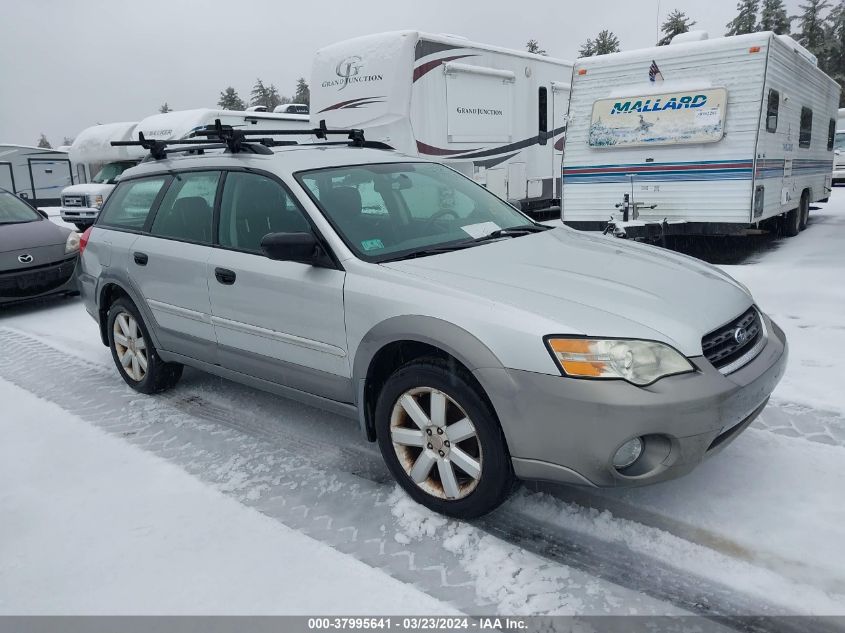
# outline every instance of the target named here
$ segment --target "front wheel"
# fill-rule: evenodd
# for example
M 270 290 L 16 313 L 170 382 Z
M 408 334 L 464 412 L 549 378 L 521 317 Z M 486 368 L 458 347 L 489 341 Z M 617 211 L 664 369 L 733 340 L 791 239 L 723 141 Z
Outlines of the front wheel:
M 394 477 L 412 498 L 436 512 L 459 518 L 473 518 L 491 511 L 503 502 L 512 489 L 514 478 L 504 436 L 494 413 L 469 375 L 439 359 L 425 359 L 408 363 L 396 371 L 386 382 L 379 396 L 376 408 L 376 429 L 381 453 Z
M 108 332 L 109 344 L 115 364 L 121 376 L 128 385 L 137 391 L 147 394 L 157 393 L 173 387 L 181 377 L 183 368 L 181 364 L 164 362 L 159 356 L 136 306 L 128 299 L 120 298 L 111 305 L 108 312 Z

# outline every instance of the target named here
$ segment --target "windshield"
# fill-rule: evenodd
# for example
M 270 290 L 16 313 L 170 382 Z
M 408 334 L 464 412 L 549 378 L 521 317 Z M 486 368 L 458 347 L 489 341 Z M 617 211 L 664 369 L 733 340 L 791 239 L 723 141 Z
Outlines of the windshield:
M 835 134 L 834 147 L 835 150 L 845 150 L 845 132 L 838 132 Z
M 130 161 L 128 162 L 117 162 L 109 163 L 102 167 L 100 171 L 96 174 L 92 180 L 93 183 L 102 184 L 115 184 L 116 178 L 126 170 L 135 165 L 136 163 Z
M 368 261 L 382 261 L 450 245 L 471 244 L 475 238 L 482 238 L 497 230 L 533 225 L 529 219 L 476 183 L 444 166 L 430 163 L 389 163 L 383 164 L 338 167 L 298 173 L 296 177 L 309 192 L 346 243 L 361 258 Z
M 43 219 L 38 213 L 16 196 L 6 191 L 0 191 L 0 225 L 5 224 L 11 224 L 31 222 Z

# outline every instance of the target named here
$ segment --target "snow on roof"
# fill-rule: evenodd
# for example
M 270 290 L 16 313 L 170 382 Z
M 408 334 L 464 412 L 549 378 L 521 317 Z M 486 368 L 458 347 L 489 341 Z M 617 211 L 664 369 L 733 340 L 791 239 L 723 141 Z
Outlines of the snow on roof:
M 138 159 L 143 157 L 146 153 L 143 149 L 134 147 L 114 147 L 110 146 L 110 141 L 129 140 L 134 140 L 136 122 L 119 122 L 89 127 L 79 133 L 70 148 L 70 157 L 73 162 L 79 162 L 88 163 Z
M 31 150 L 38 152 L 51 153 L 49 152 L 62 153 L 66 153 L 66 151 L 59 148 L 43 148 L 35 146 L 31 146 L 16 144 L 0 143 L 0 148 L 11 148 Z
M 220 118 L 225 123 L 230 123 L 232 118 L 240 117 L 252 120 L 308 123 L 309 115 L 250 111 L 239 111 L 201 108 L 199 109 L 183 110 L 157 114 L 147 117 L 137 124 L 137 130 L 143 132 L 146 137 L 151 139 L 170 140 L 179 139 L 187 137 L 193 132 L 207 125 L 213 124 L 216 119 Z

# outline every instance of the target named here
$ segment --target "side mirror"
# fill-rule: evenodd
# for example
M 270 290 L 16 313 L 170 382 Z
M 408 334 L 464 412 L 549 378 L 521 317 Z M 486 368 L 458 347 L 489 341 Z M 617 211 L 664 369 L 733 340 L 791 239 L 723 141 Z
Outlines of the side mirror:
M 271 233 L 264 236 L 260 244 L 262 250 L 269 259 L 281 261 L 290 261 L 313 265 L 320 258 L 321 252 L 318 242 L 314 234 L 309 232 L 299 233 Z
M 36 209 L 36 210 L 43 218 L 48 219 L 49 219 L 49 217 L 48 213 L 43 210 L 39 208 Z

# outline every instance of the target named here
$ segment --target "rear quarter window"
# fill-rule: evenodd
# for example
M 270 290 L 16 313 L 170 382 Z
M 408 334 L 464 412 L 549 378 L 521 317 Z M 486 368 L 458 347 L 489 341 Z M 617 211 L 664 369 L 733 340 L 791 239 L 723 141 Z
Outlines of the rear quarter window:
M 110 196 L 98 222 L 98 225 L 113 228 L 132 230 L 141 230 L 153 206 L 169 177 L 165 176 L 154 177 L 132 180 L 119 184 Z

